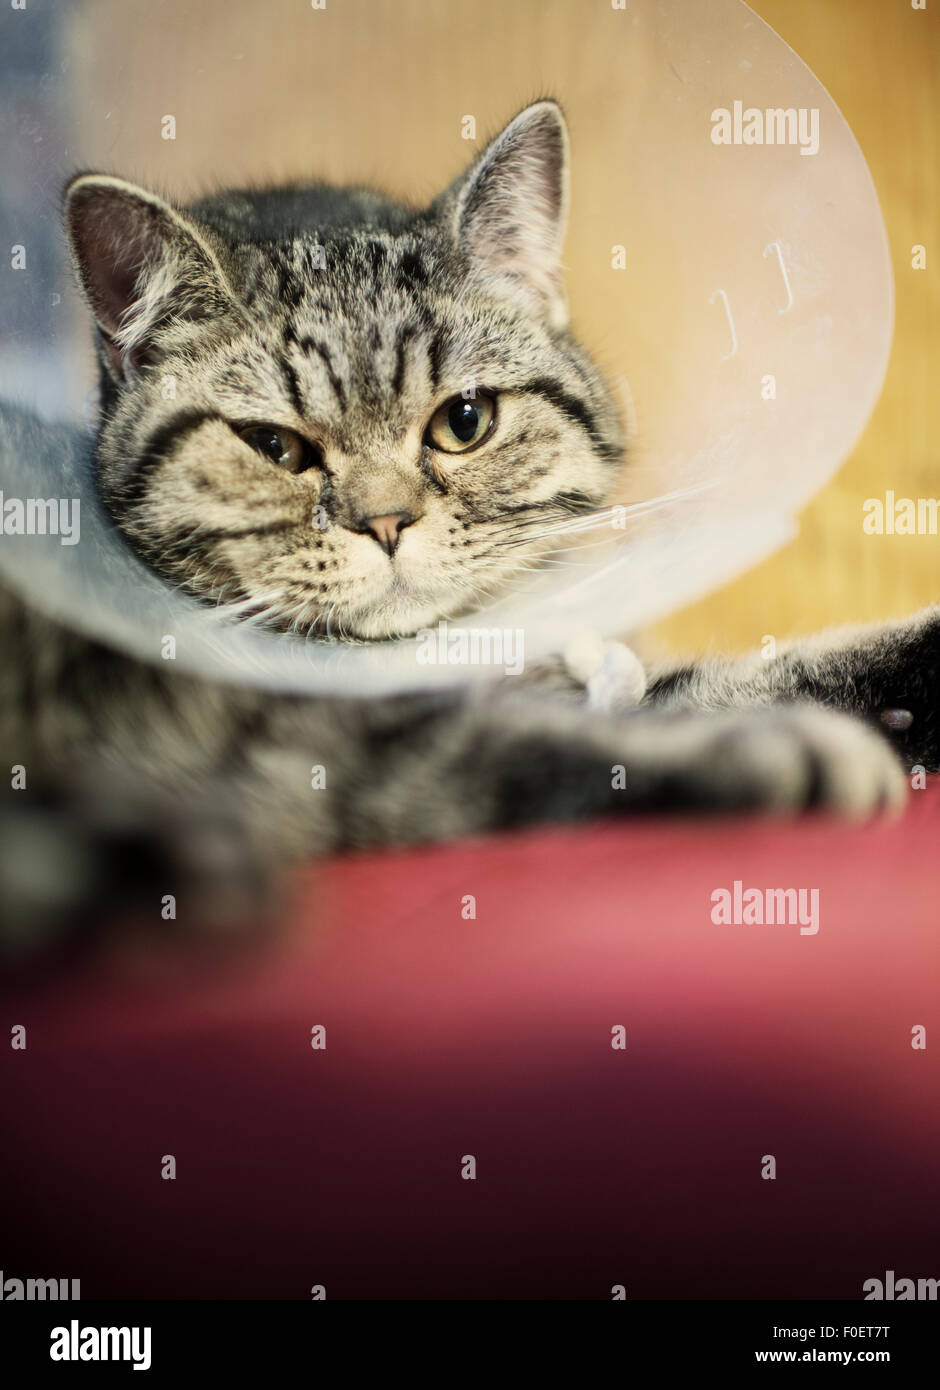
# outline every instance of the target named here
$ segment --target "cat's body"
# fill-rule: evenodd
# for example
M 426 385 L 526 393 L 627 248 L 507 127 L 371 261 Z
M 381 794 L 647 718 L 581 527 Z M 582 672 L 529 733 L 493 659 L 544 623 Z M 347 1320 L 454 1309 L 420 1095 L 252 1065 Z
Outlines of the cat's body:
M 624 445 L 617 411 L 600 375 L 568 330 L 558 263 L 567 194 L 565 129 L 557 106 L 543 101 L 517 117 L 461 181 L 422 213 L 400 208 L 373 194 L 317 188 L 222 194 L 182 212 L 120 180 L 84 175 L 69 186 L 65 216 L 80 276 L 98 321 L 103 383 L 97 482 L 114 522 L 153 568 L 208 600 L 230 602 L 283 626 L 368 640 L 398 635 L 468 610 L 547 553 L 549 523 L 600 504 L 616 482 Z M 197 680 L 87 642 L 7 594 L 0 603 L 4 650 L 17 654 L 0 691 L 3 758 L 28 768 L 31 792 L 8 795 L 3 826 L 23 843 L 23 827 L 68 859 L 70 838 L 117 845 L 106 873 L 143 892 L 197 892 L 190 915 L 206 911 L 238 877 L 303 855 L 358 846 L 419 842 L 539 821 L 648 810 L 794 810 L 814 804 L 865 814 L 902 796 L 902 766 L 880 733 L 806 702 L 843 707 L 875 724 L 884 708 L 901 705 L 915 716 L 893 739 L 907 764 L 940 765 L 935 699 L 940 623 L 934 615 L 830 645 L 818 642 L 777 657 L 655 675 L 641 710 L 601 717 L 549 683 L 377 700 L 297 699 Z M 7 917 L 56 917 L 57 901 L 5 869 Z M 76 897 L 102 887 L 80 871 Z M 0 449 L 17 445 L 0 418 Z M 325 786 L 311 786 L 311 767 L 325 768 Z M 148 842 L 168 850 L 169 869 Z

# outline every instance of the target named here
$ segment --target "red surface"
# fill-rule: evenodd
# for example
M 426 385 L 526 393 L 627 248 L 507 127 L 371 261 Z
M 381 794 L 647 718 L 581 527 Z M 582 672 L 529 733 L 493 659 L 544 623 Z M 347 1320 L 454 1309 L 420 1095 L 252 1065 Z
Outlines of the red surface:
M 797 824 L 648 822 L 550 830 L 426 851 L 367 855 L 307 870 L 292 930 L 260 954 L 211 961 L 177 958 L 149 974 L 111 970 L 5 987 L 0 1003 L 4 1025 L 27 1024 L 27 1051 L 1 1050 L 5 1125 L 0 1180 L 8 1209 L 0 1259 L 6 1277 L 81 1277 L 83 1297 L 302 1298 L 321 1283 L 330 1297 L 607 1298 L 616 1283 L 632 1298 L 859 1298 L 868 1277 L 940 1277 L 938 986 L 940 979 L 940 787 L 914 793 L 904 821 L 858 828 L 814 818 Z M 747 886 L 820 888 L 820 932 L 803 937 L 796 926 L 713 926 L 710 893 L 738 878 Z M 162 1155 L 176 1155 L 177 1180 L 160 1179 Z M 309 1046 L 314 1024 L 327 1026 L 326 1051 Z M 927 1026 L 927 1051 L 911 1049 L 913 1026 Z M 476 1156 L 477 1180 L 460 1178 L 461 1157 Z M 760 1178 L 764 1154 L 776 1156 L 777 1180 Z M 614 1024 L 627 1027 L 626 1050 L 611 1050 Z M 461 918 L 463 895 L 476 896 L 476 920 Z

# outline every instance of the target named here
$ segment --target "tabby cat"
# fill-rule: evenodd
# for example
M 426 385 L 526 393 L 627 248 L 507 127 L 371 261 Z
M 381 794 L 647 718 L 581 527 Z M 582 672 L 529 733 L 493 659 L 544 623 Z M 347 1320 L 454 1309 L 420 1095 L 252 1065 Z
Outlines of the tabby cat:
M 568 138 L 560 107 L 545 99 L 520 112 L 448 190 L 420 212 L 366 191 L 313 186 L 224 192 L 182 209 L 116 176 L 81 173 L 64 192 L 65 232 L 95 322 L 102 386 L 95 476 L 113 523 L 155 571 L 212 602 L 229 601 L 293 630 L 372 640 L 402 635 L 472 609 L 544 555 L 543 524 L 599 506 L 623 467 L 624 436 L 611 390 L 569 329 L 559 260 L 568 202 Z M 83 913 L 99 896 L 138 898 L 154 916 L 155 894 L 177 892 L 181 919 L 225 917 L 274 866 L 318 852 L 436 840 L 536 822 L 657 811 L 797 811 L 814 805 L 862 816 L 903 798 L 906 765 L 940 763 L 936 692 L 940 623 L 934 611 L 894 627 L 794 647 L 769 663 L 756 658 L 654 674 L 641 708 L 625 715 L 598 715 L 550 680 L 375 700 L 293 698 L 199 680 L 86 641 L 7 594 L 0 609 L 6 646 L 0 741 L 8 763 L 29 767 L 28 789 L 4 797 L 2 895 L 7 946 Z M 0 447 L 21 448 L 13 420 L 0 416 Z M 913 715 L 891 731 L 879 718 L 897 705 Z M 311 790 L 310 767 L 326 767 L 326 788 Z

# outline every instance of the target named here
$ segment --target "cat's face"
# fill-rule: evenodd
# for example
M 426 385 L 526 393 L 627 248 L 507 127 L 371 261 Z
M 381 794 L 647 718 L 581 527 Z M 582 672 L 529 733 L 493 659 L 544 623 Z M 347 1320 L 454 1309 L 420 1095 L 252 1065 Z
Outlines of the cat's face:
M 539 562 L 551 547 L 549 524 L 604 500 L 617 476 L 622 445 L 617 411 L 588 358 L 567 333 L 558 266 L 566 198 L 566 139 L 558 107 L 542 102 L 518 116 L 466 175 L 425 214 L 408 214 L 372 198 L 302 191 L 223 195 L 182 214 L 121 180 L 82 175 L 67 194 L 67 223 L 77 263 L 101 330 L 107 389 L 98 457 L 100 487 L 113 517 L 155 568 L 207 598 L 242 604 L 245 615 L 264 613 L 276 624 L 364 639 L 401 635 L 473 608 Z

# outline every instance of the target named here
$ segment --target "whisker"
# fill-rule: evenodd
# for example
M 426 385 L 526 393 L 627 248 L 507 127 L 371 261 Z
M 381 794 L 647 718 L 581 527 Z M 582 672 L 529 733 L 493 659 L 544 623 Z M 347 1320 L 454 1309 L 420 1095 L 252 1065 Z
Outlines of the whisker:
M 713 481 L 679 489 L 631 504 L 614 505 L 575 517 L 570 517 L 544 526 L 535 534 L 528 531 L 526 537 L 520 537 L 520 544 L 527 538 L 533 539 L 575 534 L 612 525 L 613 520 L 631 519 L 643 516 L 676 502 L 687 499 L 715 486 Z M 532 518 L 525 522 L 517 523 L 518 526 L 537 525 L 539 518 Z

